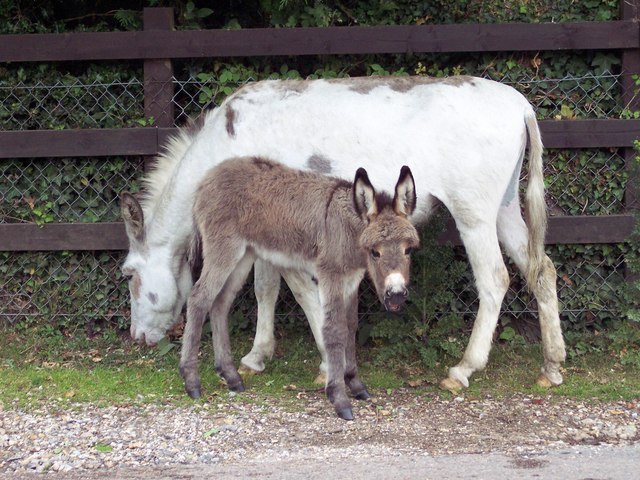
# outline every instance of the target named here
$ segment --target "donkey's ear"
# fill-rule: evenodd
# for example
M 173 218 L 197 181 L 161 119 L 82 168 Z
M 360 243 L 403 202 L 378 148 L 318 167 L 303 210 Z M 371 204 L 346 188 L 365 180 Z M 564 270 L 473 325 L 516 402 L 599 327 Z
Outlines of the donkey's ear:
M 367 172 L 364 168 L 359 168 L 356 173 L 353 185 L 353 200 L 355 209 L 358 215 L 365 220 L 369 220 L 370 218 L 378 213 L 375 191 L 369 180 Z
M 121 211 L 127 234 L 130 239 L 134 239 L 140 242 L 144 240 L 144 217 L 142 208 L 136 198 L 131 194 L 127 192 L 122 192 L 120 196 L 121 202 Z
M 410 216 L 415 209 L 417 198 L 416 200 L 415 184 L 413 176 L 408 166 L 403 166 L 401 170 L 399 179 L 396 185 L 394 198 L 393 202 L 394 210 L 398 215 Z

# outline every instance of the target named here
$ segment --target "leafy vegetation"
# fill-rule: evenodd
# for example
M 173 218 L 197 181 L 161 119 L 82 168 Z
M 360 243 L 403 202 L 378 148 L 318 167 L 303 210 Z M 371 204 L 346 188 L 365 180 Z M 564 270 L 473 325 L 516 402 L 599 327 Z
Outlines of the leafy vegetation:
M 569 0 L 510 0 L 506 1 L 487 0 L 475 2 L 438 0 L 429 2 L 417 2 L 413 0 L 385 0 L 377 2 L 362 0 L 247 0 L 236 2 L 217 2 L 213 5 L 205 0 L 134 0 L 128 1 L 116 0 L 104 1 L 97 4 L 76 0 L 48 0 L 24 1 L 0 0 L 0 33 L 31 33 L 96 30 L 139 30 L 142 26 L 141 10 L 145 7 L 174 7 L 177 28 L 238 28 L 399 24 L 540 22 L 605 21 L 619 19 L 619 0 L 588 0 L 580 2 Z

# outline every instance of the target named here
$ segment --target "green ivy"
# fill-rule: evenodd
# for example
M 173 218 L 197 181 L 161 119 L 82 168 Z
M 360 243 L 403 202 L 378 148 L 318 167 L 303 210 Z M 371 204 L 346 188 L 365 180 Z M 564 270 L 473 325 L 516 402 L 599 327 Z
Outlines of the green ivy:
M 30 253 L 0 252 L 0 272 L 2 276 L 0 283 L 0 293 L 5 299 L 0 319 L 13 323 L 20 328 L 41 323 L 48 325 L 55 331 L 74 331 L 90 323 L 108 325 L 119 328 L 126 328 L 128 320 L 128 289 L 119 268 L 124 255 L 104 252 L 70 252 Z
M 20 130 L 43 129 L 58 130 L 74 128 L 117 128 L 127 126 L 130 122 L 143 116 L 143 97 L 142 70 L 121 62 L 117 65 L 111 64 L 98 65 L 94 64 L 64 64 L 60 65 L 46 64 L 0 64 L 0 119 L 5 129 Z
M 121 191 L 126 190 L 135 191 L 139 190 L 139 175 L 142 163 L 141 159 L 112 157 L 108 159 L 38 159 L 0 160 L 0 178 L 4 179 L 0 186 L 0 223 L 31 222 L 38 224 L 57 222 L 79 222 L 90 223 L 102 221 L 116 221 L 121 217 L 117 200 Z
M 546 171 L 547 196 L 553 199 L 552 213 L 556 215 L 601 215 L 622 213 L 624 201 L 624 196 L 628 178 L 628 173 L 625 167 L 624 157 L 613 149 L 591 150 L 577 150 L 547 151 Z

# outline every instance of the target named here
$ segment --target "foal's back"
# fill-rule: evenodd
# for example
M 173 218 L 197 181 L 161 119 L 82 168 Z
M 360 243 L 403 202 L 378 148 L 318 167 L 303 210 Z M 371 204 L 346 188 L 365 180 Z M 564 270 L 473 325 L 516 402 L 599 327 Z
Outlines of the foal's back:
M 351 183 L 312 172 L 295 170 L 267 159 L 252 157 L 244 157 L 224 161 L 209 171 L 197 190 L 194 208 L 194 217 L 202 236 L 237 236 L 252 244 L 271 250 L 298 255 L 308 259 L 316 258 L 324 246 L 327 229 L 335 233 L 354 230 L 348 225 L 356 225 L 362 221 L 351 207 Z

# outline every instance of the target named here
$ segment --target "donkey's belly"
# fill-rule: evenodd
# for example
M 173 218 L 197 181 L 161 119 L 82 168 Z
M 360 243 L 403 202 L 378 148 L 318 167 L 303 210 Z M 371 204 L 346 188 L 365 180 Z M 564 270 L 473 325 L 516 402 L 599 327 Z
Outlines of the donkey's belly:
M 251 247 L 255 253 L 259 258 L 272 264 L 278 269 L 283 269 L 294 270 L 308 273 L 311 277 L 317 277 L 317 271 L 315 262 L 300 255 L 293 255 L 259 246 L 252 244 Z

